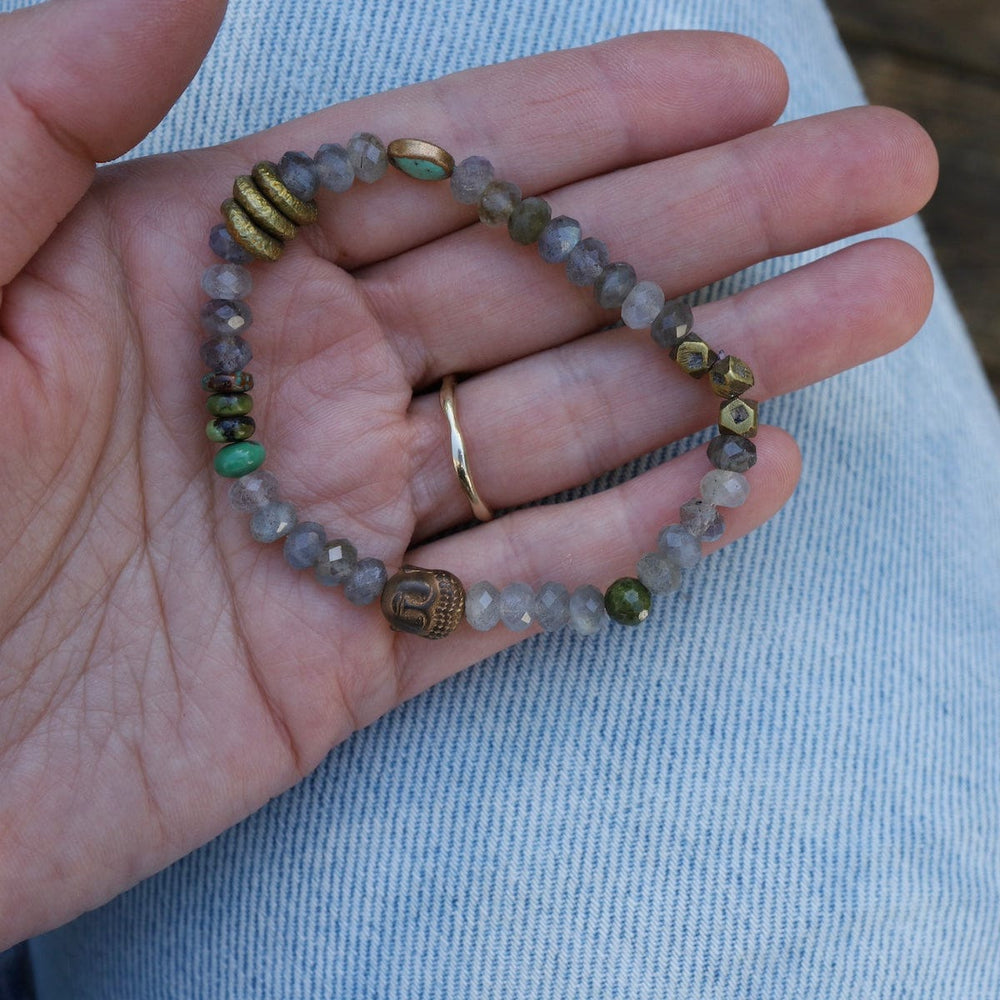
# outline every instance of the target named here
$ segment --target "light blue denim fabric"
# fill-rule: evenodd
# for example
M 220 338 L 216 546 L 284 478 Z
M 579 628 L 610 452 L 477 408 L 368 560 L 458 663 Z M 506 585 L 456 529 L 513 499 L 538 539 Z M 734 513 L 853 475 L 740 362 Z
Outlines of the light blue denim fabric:
M 310 778 L 207 846 L 108 905 L 31 944 L 41 1000 L 200 998 L 703 1000 L 818 998 L 998 1000 L 1000 983 L 1000 420 L 949 297 L 940 285 L 932 317 L 917 340 L 893 356 L 768 405 L 763 416 L 797 436 L 806 461 L 800 490 L 772 524 L 714 556 L 642 630 L 609 629 L 596 641 L 560 634 L 531 640 L 426 693 L 338 747 Z M 860 102 L 861 93 L 824 9 L 814 0 L 487 0 L 336 4 L 322 0 L 233 0 L 223 33 L 195 84 L 143 149 L 154 151 L 227 139 L 333 102 L 479 64 L 649 28 L 704 27 L 742 31 L 773 46 L 791 72 L 790 118 Z M 807 254 L 761 265 L 713 290 L 719 295 L 813 258 Z M 893 231 L 927 250 L 920 229 L 912 221 Z

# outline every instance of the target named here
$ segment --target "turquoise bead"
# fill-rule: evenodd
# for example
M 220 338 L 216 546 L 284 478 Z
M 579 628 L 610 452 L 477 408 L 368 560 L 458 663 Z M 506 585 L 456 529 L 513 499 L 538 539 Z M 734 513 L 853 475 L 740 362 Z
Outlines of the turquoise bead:
M 261 467 L 266 455 L 264 447 L 256 441 L 242 441 L 228 444 L 219 450 L 214 459 L 214 466 L 217 473 L 223 477 L 236 479 L 250 473 Z
M 413 157 L 396 156 L 392 158 L 392 162 L 395 167 L 412 178 L 420 180 L 433 181 L 443 180 L 449 176 L 448 171 L 442 166 L 429 160 Z

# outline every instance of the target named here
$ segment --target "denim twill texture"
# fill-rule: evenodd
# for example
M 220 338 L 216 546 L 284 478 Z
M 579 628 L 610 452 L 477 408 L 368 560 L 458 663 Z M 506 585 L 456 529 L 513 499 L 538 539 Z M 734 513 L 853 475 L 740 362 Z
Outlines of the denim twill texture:
M 94 913 L 31 943 L 41 999 L 276 998 L 491 1000 L 758 1000 L 834 998 L 997 1000 L 1000 978 L 1000 421 L 947 292 L 940 285 L 933 314 L 917 340 L 891 357 L 763 407 L 764 419 L 792 431 L 805 453 L 803 484 L 772 524 L 711 558 L 641 630 L 610 629 L 597 641 L 561 634 L 531 640 L 430 691 L 337 748 L 311 777 L 217 840 Z M 334 102 L 476 65 L 650 28 L 719 28 L 752 34 L 779 52 L 792 78 L 789 118 L 861 102 L 862 95 L 824 9 L 814 0 L 717 0 L 608 3 L 604 0 L 397 0 L 393 3 L 233 0 L 221 37 L 191 90 L 141 150 L 151 152 L 225 140 Z M 700 294 L 720 296 L 815 258 L 812 252 L 766 263 Z M 892 231 L 926 250 L 923 234 L 912 221 Z M 666 453 L 633 464 L 632 473 L 664 458 Z

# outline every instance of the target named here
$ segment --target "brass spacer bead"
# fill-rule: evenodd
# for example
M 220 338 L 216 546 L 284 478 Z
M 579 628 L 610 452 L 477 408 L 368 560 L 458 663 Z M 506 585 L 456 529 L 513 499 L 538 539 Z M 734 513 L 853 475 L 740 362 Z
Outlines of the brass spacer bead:
M 749 366 L 739 358 L 727 355 L 714 363 L 709 374 L 709 380 L 713 390 L 720 397 L 730 399 L 739 396 L 754 386 L 754 376 Z
M 234 180 L 233 192 L 234 198 L 244 209 L 256 224 L 274 236 L 286 241 L 292 239 L 298 229 L 293 222 L 281 213 L 279 209 L 266 198 L 249 175 L 241 175 Z
M 673 358 L 680 368 L 693 377 L 700 379 L 711 369 L 718 359 L 718 355 L 710 348 L 708 344 L 695 334 L 689 334 L 670 352 Z
M 758 405 L 757 401 L 734 398 L 722 404 L 718 423 L 719 433 L 740 435 L 747 438 L 755 436 L 758 430 Z
M 313 223 L 318 219 L 319 209 L 314 201 L 304 201 L 291 192 L 281 179 L 277 167 L 269 161 L 260 161 L 252 169 L 252 178 L 266 198 L 285 216 L 292 222 L 299 226 Z
M 226 222 L 227 229 L 234 239 L 241 247 L 260 259 L 275 261 L 281 256 L 284 248 L 282 241 L 271 236 L 258 226 L 235 200 L 229 198 L 221 205 L 221 211 Z

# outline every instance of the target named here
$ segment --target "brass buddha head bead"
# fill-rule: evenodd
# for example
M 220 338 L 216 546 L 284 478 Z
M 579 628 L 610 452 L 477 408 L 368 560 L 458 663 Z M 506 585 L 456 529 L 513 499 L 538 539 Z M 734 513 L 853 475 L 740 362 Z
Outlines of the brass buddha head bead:
M 389 579 L 381 595 L 381 610 L 393 630 L 406 632 L 432 639 L 445 637 L 455 630 L 462 621 L 465 605 L 465 590 L 456 576 L 444 570 L 430 570 L 412 566 L 405 566 Z

